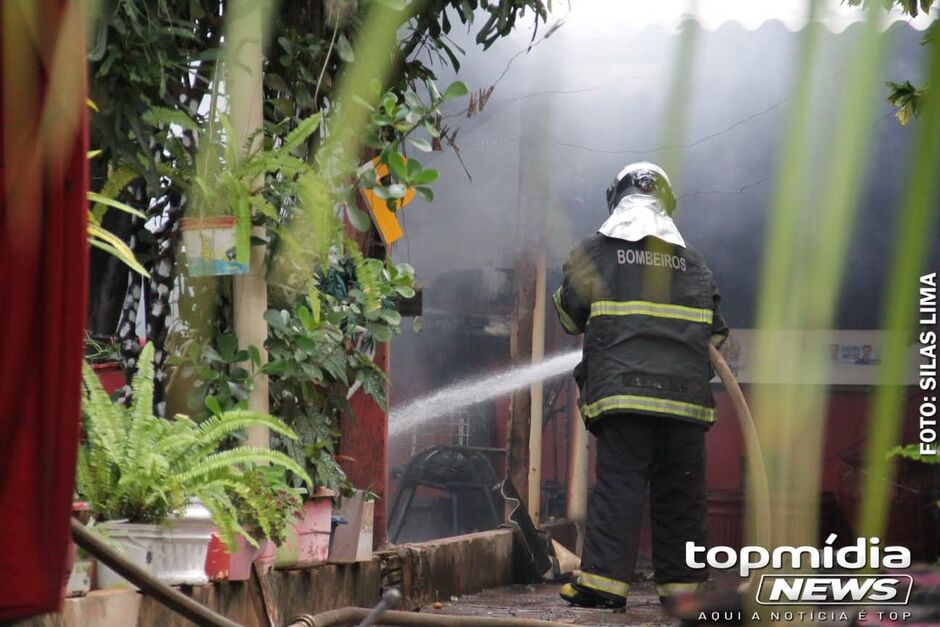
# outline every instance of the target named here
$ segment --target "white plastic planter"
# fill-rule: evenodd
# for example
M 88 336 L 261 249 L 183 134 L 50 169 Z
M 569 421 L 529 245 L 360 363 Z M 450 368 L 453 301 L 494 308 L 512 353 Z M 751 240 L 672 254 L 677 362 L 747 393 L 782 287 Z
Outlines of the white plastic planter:
M 168 520 L 165 524 L 144 524 L 109 522 L 98 525 L 110 542 L 119 547 L 129 559 L 152 572 L 160 580 L 171 585 L 201 585 L 208 582 L 204 567 L 210 539 L 214 528 L 208 513 L 202 505 L 197 503 L 188 506 L 183 517 Z M 97 588 L 133 587 L 130 583 L 109 568 L 99 562 L 97 570 Z

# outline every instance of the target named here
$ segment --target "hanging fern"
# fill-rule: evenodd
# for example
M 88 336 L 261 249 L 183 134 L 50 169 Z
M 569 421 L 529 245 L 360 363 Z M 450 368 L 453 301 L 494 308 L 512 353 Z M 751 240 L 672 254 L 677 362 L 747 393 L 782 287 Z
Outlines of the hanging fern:
M 319 128 L 322 118 L 322 113 L 317 113 L 306 118 L 297 123 L 294 129 L 289 132 L 285 138 L 283 143 L 279 150 L 282 153 L 290 153 L 294 151 L 306 142 L 309 137 Z
M 250 426 L 264 425 L 285 439 L 297 439 L 294 431 L 276 417 L 249 411 L 222 412 L 199 425 L 183 415 L 169 421 L 153 415 L 152 409 L 154 348 L 149 342 L 141 352 L 137 372 L 132 383 L 133 401 L 130 408 L 111 401 L 89 365 L 84 368 L 83 428 L 85 437 L 79 452 L 77 470 L 77 491 L 100 519 L 150 523 L 159 522 L 182 511 L 188 500 L 199 499 L 211 513 L 222 540 L 232 549 L 237 535 L 245 536 L 253 545 L 255 541 L 241 519 L 248 519 L 266 535 L 283 533 L 283 529 L 273 529 L 271 521 L 290 522 L 284 511 L 272 511 L 272 503 L 257 488 L 254 471 L 260 463 L 291 472 L 312 489 L 312 480 L 302 467 L 284 453 L 244 446 L 220 452 L 219 446 L 226 436 Z M 276 506 L 296 512 L 299 508 L 299 498 L 288 498 Z M 279 481 L 272 478 L 271 490 L 292 491 L 283 476 Z

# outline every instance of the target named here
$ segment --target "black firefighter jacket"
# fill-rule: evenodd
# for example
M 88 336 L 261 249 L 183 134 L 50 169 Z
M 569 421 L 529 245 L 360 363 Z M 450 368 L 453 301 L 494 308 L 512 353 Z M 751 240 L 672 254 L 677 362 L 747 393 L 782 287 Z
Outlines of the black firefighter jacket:
M 709 381 L 713 375 L 708 352 L 709 341 L 719 347 L 729 332 L 719 312 L 719 295 L 703 257 L 692 249 L 674 246 L 651 236 L 634 243 L 597 234 L 579 243 L 564 266 L 564 282 L 552 296 L 561 324 L 569 334 L 585 333 L 583 359 L 573 373 L 580 390 L 580 411 L 589 429 L 607 414 L 629 412 L 686 420 L 709 427 L 715 420 L 715 405 Z

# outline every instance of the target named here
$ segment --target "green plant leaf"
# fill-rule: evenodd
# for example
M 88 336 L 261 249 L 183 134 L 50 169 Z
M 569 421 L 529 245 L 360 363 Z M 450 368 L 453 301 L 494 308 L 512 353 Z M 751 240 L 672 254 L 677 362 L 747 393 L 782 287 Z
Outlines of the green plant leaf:
M 247 349 L 251 361 L 256 367 L 261 365 L 261 355 L 259 349 L 254 345 L 249 345 Z
M 424 185 L 436 181 L 439 177 L 439 172 L 434 169 L 425 169 L 410 178 L 410 182 L 414 185 Z
M 271 375 L 284 375 L 288 369 L 288 364 L 283 361 L 270 361 L 262 366 L 262 372 Z
M 378 312 L 378 316 L 383 320 L 390 325 L 396 326 L 400 324 L 401 320 L 401 315 L 397 311 L 390 309 L 383 309 Z
M 382 107 L 390 119 L 394 119 L 398 110 L 398 100 L 396 96 L 393 92 L 387 92 L 382 99 Z
M 440 131 L 434 123 L 429 120 L 425 120 L 423 123 L 424 129 L 428 132 L 431 137 L 436 138 L 440 138 Z
M 318 351 L 318 346 L 315 340 L 310 337 L 301 335 L 296 335 L 293 340 L 295 347 L 308 355 L 315 356 Z M 307 355 L 301 355 L 301 358 L 297 360 L 300 361 Z
M 434 194 L 432 189 L 427 187 L 415 187 L 415 191 L 427 202 L 433 202 L 434 198 Z
M 189 465 L 189 469 L 180 474 L 179 480 L 185 484 L 196 484 L 212 476 L 213 471 L 248 464 L 267 463 L 281 467 L 301 477 L 305 483 L 312 486 L 313 482 L 305 470 L 295 461 L 279 451 L 244 446 L 239 448 L 214 453 Z
M 372 193 L 378 198 L 382 200 L 387 200 L 392 198 L 387 186 L 377 185 L 372 189 Z
M 222 408 L 219 402 L 215 397 L 211 395 L 207 395 L 204 401 L 206 408 L 214 415 L 220 415 L 222 412 Z
M 389 167 L 393 175 L 399 180 L 403 181 L 408 179 L 408 167 L 405 159 L 403 155 L 396 151 L 388 153 L 387 159 Z
M 469 91 L 465 83 L 461 81 L 454 81 L 446 88 L 442 95 L 442 101 L 446 101 L 465 96 L 469 93 Z
M 147 219 L 146 214 L 126 204 L 96 192 L 88 191 L 86 196 L 89 200 L 98 204 L 117 209 L 123 212 L 143 219 Z M 96 215 L 100 220 L 100 215 Z
M 279 152 L 291 152 L 295 150 L 300 146 L 319 128 L 322 118 L 322 113 L 317 113 L 307 117 L 299 122 L 295 128 L 284 138 L 284 142 Z
M 316 327 L 310 310 L 304 305 L 300 304 L 295 307 L 295 311 L 299 320 L 306 330 L 312 330 Z
M 345 34 L 340 33 L 336 42 L 336 49 L 338 54 L 343 61 L 347 63 L 352 63 L 355 59 L 355 55 L 352 47 Z
M 287 332 L 288 329 L 284 314 L 281 310 L 273 309 L 268 309 L 263 316 L 269 327 L 281 332 Z
M 376 341 L 383 342 L 388 341 L 392 339 L 392 331 L 387 326 L 380 324 L 371 324 L 366 326 L 370 333 Z
M 346 214 L 351 225 L 357 230 L 361 232 L 364 232 L 370 229 L 372 225 L 371 218 L 363 211 L 351 203 L 347 203 L 346 208 Z
M 149 277 L 149 273 L 134 257 L 132 251 L 122 242 L 117 246 L 97 238 L 89 236 L 89 245 L 114 256 L 127 265 L 131 269 L 145 277 Z
M 163 107 L 153 107 L 146 112 L 140 117 L 144 122 L 153 126 L 163 126 L 170 127 L 175 125 L 192 132 L 197 133 L 200 131 L 198 123 L 185 111 Z
M 430 143 L 426 140 L 422 138 L 413 138 L 408 140 L 411 145 L 420 150 L 427 153 L 432 152 L 433 149 Z
M 226 333 L 219 336 L 218 347 L 218 352 L 222 359 L 227 362 L 232 362 L 238 349 L 238 339 L 234 334 Z

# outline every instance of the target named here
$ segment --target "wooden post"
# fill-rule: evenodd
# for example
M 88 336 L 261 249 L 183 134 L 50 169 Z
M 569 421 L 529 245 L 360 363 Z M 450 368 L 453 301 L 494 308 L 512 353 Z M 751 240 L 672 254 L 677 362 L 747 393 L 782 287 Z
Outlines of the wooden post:
M 538 526 L 540 517 L 542 449 L 543 403 L 543 382 L 539 381 L 530 386 L 530 424 L 529 447 L 528 500 L 528 510 L 534 524 Z M 536 363 L 542 361 L 544 355 L 545 333 L 546 279 L 546 254 L 543 247 L 538 255 L 535 276 L 531 362 Z
M 545 225 L 551 201 L 551 147 L 544 130 L 551 117 L 550 100 L 527 101 L 520 112 L 521 133 L 519 167 L 519 187 L 517 213 L 516 259 L 513 278 L 514 296 L 510 349 L 512 364 L 523 365 L 541 358 L 544 348 L 544 271 Z M 533 460 L 539 465 L 541 454 L 541 383 L 513 393 L 508 433 L 507 460 L 508 474 L 521 498 L 527 501 L 527 509 L 535 522 L 539 511 L 540 476 L 531 469 Z M 534 428 L 538 429 L 538 442 L 530 442 Z M 539 286 L 542 290 L 541 304 L 537 304 Z M 540 322 L 536 330 L 536 316 Z
M 513 364 L 526 363 L 531 360 L 532 349 L 533 305 L 535 298 L 535 266 L 531 253 L 523 252 L 517 257 L 514 274 L 514 305 L 510 344 L 510 353 Z M 513 392 L 510 410 L 510 423 L 508 431 L 507 454 L 507 472 L 519 495 L 528 497 L 529 463 L 530 450 L 529 443 L 531 428 L 531 394 L 528 388 Z M 512 509 L 511 504 L 507 503 L 507 508 Z
M 232 139 L 240 148 L 254 132 L 253 148 L 261 143 L 260 133 L 255 132 L 263 127 L 262 52 L 262 37 L 268 11 L 263 5 L 249 0 L 241 0 L 231 4 L 231 10 L 226 24 L 228 60 L 227 64 L 226 87 L 229 94 L 231 120 L 236 135 Z M 266 362 L 267 356 L 264 346 L 268 329 L 263 316 L 267 308 L 267 287 L 265 277 L 265 250 L 263 246 L 256 246 L 251 249 L 249 274 L 234 276 L 233 283 L 234 330 L 242 347 L 254 344 L 261 353 L 262 363 Z M 249 409 L 266 413 L 269 409 L 267 376 L 259 373 L 249 397 Z M 268 427 L 257 426 L 248 428 L 248 445 L 266 448 L 270 447 Z M 256 226 L 253 235 L 264 236 L 263 230 Z

